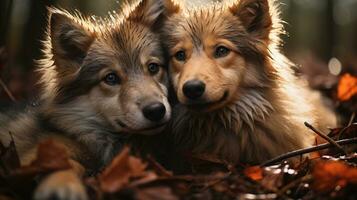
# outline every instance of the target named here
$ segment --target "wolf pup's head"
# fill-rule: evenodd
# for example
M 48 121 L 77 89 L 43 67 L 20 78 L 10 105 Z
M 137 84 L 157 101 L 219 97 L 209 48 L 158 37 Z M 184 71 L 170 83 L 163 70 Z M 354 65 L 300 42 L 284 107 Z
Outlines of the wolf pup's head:
M 154 33 L 153 27 L 160 22 L 159 18 L 166 10 L 163 2 L 159 0 L 142 0 L 136 6 L 132 6 L 127 10 L 123 10 L 127 14 L 120 16 L 110 16 L 114 19 L 100 20 L 86 19 L 78 14 L 74 15 L 57 9 L 50 9 L 50 16 L 48 34 L 48 38 L 45 42 L 45 54 L 47 58 L 41 62 L 42 82 L 45 86 L 43 94 L 43 99 L 53 105 L 58 110 L 51 112 L 59 115 L 70 110 L 71 114 L 67 114 L 69 124 L 71 115 L 84 116 L 78 121 L 93 119 L 93 125 L 104 122 L 113 132 L 144 133 L 148 134 L 161 129 L 170 118 L 171 110 L 167 98 L 167 88 L 168 80 L 166 67 L 167 63 L 158 34 Z
M 219 109 L 240 98 L 244 91 L 253 88 L 269 87 L 269 81 L 274 77 L 274 69 L 265 63 L 269 58 L 270 50 L 279 44 L 279 35 L 281 31 L 281 24 L 273 0 L 234 0 L 230 4 L 218 3 L 194 9 L 179 9 L 165 24 L 164 31 L 164 40 L 169 50 L 170 56 L 170 72 L 175 90 L 179 101 L 190 108 L 202 111 L 211 111 Z

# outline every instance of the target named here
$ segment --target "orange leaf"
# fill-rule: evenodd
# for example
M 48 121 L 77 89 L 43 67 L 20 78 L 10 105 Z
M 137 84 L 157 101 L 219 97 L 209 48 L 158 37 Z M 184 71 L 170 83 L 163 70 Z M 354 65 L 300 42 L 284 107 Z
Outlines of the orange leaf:
M 72 167 L 68 153 L 66 148 L 63 144 L 59 143 L 51 139 L 47 139 L 40 142 L 37 149 L 37 154 L 36 159 L 29 164 L 31 165 L 23 166 L 15 170 L 13 175 L 22 176 L 29 175 L 35 175 L 41 173 L 46 173 L 55 171 L 60 170 L 68 169 Z
M 263 179 L 263 171 L 261 167 L 257 166 L 251 166 L 253 167 L 249 167 L 244 170 L 244 173 L 245 175 L 253 180 L 258 181 Z
M 70 167 L 69 156 L 66 148 L 63 144 L 55 142 L 57 141 L 50 139 L 44 141 L 39 144 L 37 154 L 37 159 L 32 162 L 31 165 L 44 166 L 42 167 L 49 168 L 60 168 L 65 169 Z
M 348 165 L 343 162 L 339 161 L 321 161 L 317 163 L 316 163 L 313 169 L 314 182 L 313 186 L 316 190 L 321 191 L 332 191 L 338 186 L 343 188 L 344 187 L 349 183 L 353 184 L 357 184 L 357 167 L 353 167 Z
M 112 162 L 104 171 L 99 177 L 99 181 L 101 189 L 105 192 L 112 193 L 118 192 L 124 186 L 129 183 L 130 178 L 137 178 L 144 175 L 145 169 L 147 165 L 140 160 L 140 159 L 130 155 L 129 148 L 125 147 L 122 151 Z
M 343 75 L 340 80 L 338 86 L 337 92 L 337 96 L 340 101 L 347 101 L 357 94 L 357 77 L 354 76 L 347 73 L 348 74 Z
M 321 158 L 321 154 L 318 152 L 311 152 L 309 155 L 309 159 L 313 160 L 319 158 Z

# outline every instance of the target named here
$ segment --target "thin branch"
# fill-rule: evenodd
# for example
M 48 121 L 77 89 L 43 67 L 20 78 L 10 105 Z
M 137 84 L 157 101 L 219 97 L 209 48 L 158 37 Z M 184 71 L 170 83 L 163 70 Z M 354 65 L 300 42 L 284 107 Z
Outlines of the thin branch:
M 293 157 L 298 156 L 309 153 L 313 152 L 330 148 L 335 146 L 330 143 L 326 143 L 324 144 L 323 144 L 307 148 L 294 151 L 281 155 L 266 162 L 261 165 L 262 166 L 269 166 L 282 161 Z M 357 143 L 357 137 L 353 138 L 336 141 L 337 144 L 342 145 L 346 145 L 353 144 Z
M 17 102 L 16 98 L 13 96 L 11 92 L 1 78 L 0 79 L 0 83 L 1 87 L 2 87 L 9 97 L 13 102 Z
M 308 122 L 304 122 L 305 126 L 312 130 L 314 132 L 321 137 L 327 141 L 331 144 L 335 146 L 335 147 L 340 150 L 339 151 L 345 155 L 346 155 L 346 153 L 344 149 L 337 143 L 332 139 L 326 135 L 322 133 L 315 128 L 310 124 Z
M 344 128 L 338 133 L 338 137 L 336 138 L 340 139 L 341 135 L 342 137 L 345 132 L 346 131 L 353 125 L 353 122 L 355 118 L 355 114 L 357 113 L 353 112 L 349 122 L 347 126 L 347 127 Z
M 304 176 L 294 180 L 286 185 L 281 189 L 277 192 L 277 193 L 281 195 L 281 194 L 285 194 L 288 190 L 303 182 L 309 181 L 312 180 L 312 175 L 310 174 Z
M 232 174 L 233 173 L 229 172 L 227 173 L 222 177 L 218 178 L 218 179 L 210 183 L 206 184 L 206 186 L 204 186 L 201 190 L 200 188 L 200 192 L 203 192 L 215 185 L 224 181 L 232 175 Z
M 356 114 L 354 111 L 351 116 L 350 120 L 348 124 L 348 126 L 352 125 L 353 122 L 355 118 Z

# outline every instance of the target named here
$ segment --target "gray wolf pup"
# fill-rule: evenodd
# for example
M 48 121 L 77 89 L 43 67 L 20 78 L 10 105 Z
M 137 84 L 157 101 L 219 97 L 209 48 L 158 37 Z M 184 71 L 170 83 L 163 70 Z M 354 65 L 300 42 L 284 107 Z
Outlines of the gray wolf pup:
M 41 74 L 40 82 L 43 87 L 39 108 L 30 108 L 25 112 L 12 116 L 4 114 L 1 118 L 0 138 L 3 144 L 8 144 L 10 140 L 9 131 L 13 135 L 21 162 L 24 166 L 33 160 L 36 154 L 36 146 L 43 139 L 52 138 L 65 146 L 71 156 L 74 170 L 62 171 L 52 174 L 43 181 L 35 192 L 35 199 L 47 199 L 55 197 L 59 199 L 87 199 L 86 192 L 78 177 L 91 168 L 96 169 L 108 163 L 121 148 L 127 136 L 141 134 L 152 134 L 161 131 L 170 118 L 171 110 L 167 98 L 167 90 L 168 80 L 165 55 L 159 36 L 154 29 L 165 9 L 163 2 L 155 0 L 143 0 L 134 4 L 128 5 L 122 10 L 124 14 L 101 20 L 95 20 L 54 8 L 50 8 L 49 23 L 43 51 L 44 57 L 39 63 L 39 70 Z

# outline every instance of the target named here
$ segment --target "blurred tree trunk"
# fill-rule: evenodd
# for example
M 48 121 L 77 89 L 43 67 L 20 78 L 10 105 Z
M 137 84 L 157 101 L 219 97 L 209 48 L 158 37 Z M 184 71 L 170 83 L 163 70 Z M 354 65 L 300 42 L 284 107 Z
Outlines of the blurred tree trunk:
M 51 1 L 51 3 L 48 1 L 30 0 L 30 9 L 27 24 L 26 22 L 25 31 L 22 37 L 23 44 L 21 48 L 19 57 L 24 58 L 24 67 L 26 67 L 26 70 L 31 70 L 34 64 L 32 60 L 40 58 L 41 52 L 40 53 L 41 45 L 40 40 L 45 39 L 43 34 L 46 30 L 47 26 L 47 15 L 48 15 L 46 7 L 52 5 L 57 1 Z
M 10 21 L 11 8 L 12 6 L 13 1 L 11 0 L 1 0 L 0 5 L 0 46 L 4 46 L 6 42 L 6 36 L 8 32 Z
M 336 36 L 335 31 L 336 26 L 335 25 L 333 13 L 334 13 L 334 0 L 327 0 L 327 4 L 326 17 L 327 23 L 326 31 L 323 32 L 326 33 L 326 37 L 327 41 L 325 41 L 326 49 L 325 55 L 327 60 L 334 56 L 335 56 L 336 52 L 334 52 L 335 46 L 336 42 L 335 44 L 336 39 L 335 36 Z

